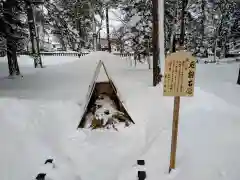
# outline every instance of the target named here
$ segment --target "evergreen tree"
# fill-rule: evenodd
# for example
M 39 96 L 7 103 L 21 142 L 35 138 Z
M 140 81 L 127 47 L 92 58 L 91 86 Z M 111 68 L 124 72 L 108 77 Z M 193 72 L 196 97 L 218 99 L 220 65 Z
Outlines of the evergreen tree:
M 198 56 L 207 56 L 210 51 L 214 52 L 217 47 L 222 49 L 221 50 L 222 57 L 226 55 L 228 51 L 228 44 L 232 41 L 233 37 L 238 35 L 238 24 L 239 8 L 236 3 L 231 0 L 193 0 L 188 3 L 186 11 L 186 20 L 186 48 Z M 121 4 L 121 9 L 125 16 L 125 29 L 128 29 L 126 35 L 133 45 L 133 51 L 139 51 L 145 49 L 144 42 L 144 37 L 151 37 L 152 25 L 151 2 L 152 1 L 134 0 L 127 1 L 123 0 Z M 167 51 L 170 48 L 172 39 L 174 34 L 180 35 L 180 5 L 182 0 L 175 1 L 173 0 L 165 0 L 165 21 L 164 25 L 165 31 L 165 47 Z
M 24 26 L 20 19 L 20 14 L 22 13 L 23 9 L 23 1 L 19 0 L 7 0 L 1 2 L 1 14 L 0 19 L 1 25 L 0 30 L 1 34 L 6 40 L 7 50 L 7 54 L 9 71 L 9 75 L 12 76 L 16 75 L 20 75 L 20 71 L 17 59 L 17 51 L 19 42 L 26 37 L 26 33 L 22 30 Z

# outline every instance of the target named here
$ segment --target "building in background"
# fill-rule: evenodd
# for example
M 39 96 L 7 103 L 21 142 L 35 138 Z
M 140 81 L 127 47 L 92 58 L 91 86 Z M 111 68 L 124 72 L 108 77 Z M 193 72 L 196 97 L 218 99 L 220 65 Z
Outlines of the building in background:
M 119 51 L 120 49 L 119 45 L 117 43 L 117 39 L 112 38 L 110 39 L 111 43 L 111 48 L 113 52 L 115 51 Z M 101 38 L 100 41 L 101 50 L 103 51 L 107 51 L 108 49 L 108 42 L 107 38 Z

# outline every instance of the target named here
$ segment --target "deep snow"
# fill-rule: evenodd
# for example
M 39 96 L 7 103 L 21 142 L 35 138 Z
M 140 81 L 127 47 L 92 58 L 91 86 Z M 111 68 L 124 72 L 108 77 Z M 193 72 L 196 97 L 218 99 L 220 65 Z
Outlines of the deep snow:
M 56 168 L 50 171 L 47 175 L 53 179 L 86 180 L 136 179 L 137 172 L 134 165 L 139 158 L 145 159 L 148 179 L 205 180 L 216 180 L 221 179 L 238 180 L 240 176 L 238 158 L 240 147 L 239 129 L 240 105 L 239 101 L 240 87 L 236 85 L 238 64 L 229 64 L 211 65 L 199 64 L 197 68 L 195 96 L 191 98 L 182 98 L 181 102 L 179 136 L 177 155 L 177 168 L 175 172 L 168 174 L 171 132 L 173 97 L 163 97 L 161 84 L 156 88 L 151 87 L 151 72 L 146 65 L 139 65 L 132 67 L 122 58 L 103 52 L 96 52 L 80 58 L 74 57 L 44 57 L 43 61 L 47 68 L 43 69 L 34 69 L 31 59 L 24 57 L 20 58 L 21 73 L 25 75 L 23 79 L 6 79 L 7 71 L 6 61 L 0 59 L 0 114 L 1 118 L 0 131 L 1 135 L 0 140 L 2 146 L 0 150 L 0 179 L 8 180 L 23 179 L 33 179 L 40 171 L 46 159 L 52 156 L 56 162 Z M 108 71 L 118 89 L 126 107 L 136 124 L 118 133 L 114 132 L 82 130 L 76 131 L 85 101 L 89 85 L 92 79 L 97 63 L 100 59 L 104 61 Z

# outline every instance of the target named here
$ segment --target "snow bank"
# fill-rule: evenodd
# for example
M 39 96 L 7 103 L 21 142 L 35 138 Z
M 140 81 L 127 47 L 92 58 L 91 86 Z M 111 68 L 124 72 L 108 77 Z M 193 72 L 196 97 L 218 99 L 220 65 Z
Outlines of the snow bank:
M 88 55 L 77 61 L 60 65 L 52 66 L 25 75 L 23 79 L 7 80 L 9 79 L 0 79 L 0 105 L 1 123 L 0 130 L 1 134 L 0 143 L 5 145 L 0 150 L 1 163 L 0 178 L 9 180 L 22 179 L 33 179 L 39 172 L 46 159 L 50 157 L 56 159 L 56 168 L 51 170 L 48 175 L 51 179 L 88 180 L 97 179 L 101 180 L 116 179 L 121 180 L 136 179 L 136 169 L 131 167 L 136 163 L 136 159 L 145 158 L 148 179 L 204 180 L 214 180 L 223 179 L 237 180 L 240 175 L 238 171 L 240 167 L 236 158 L 240 149 L 239 133 L 238 129 L 240 107 L 237 102 L 237 98 L 240 92 L 239 87 L 235 86 L 235 65 L 198 65 L 197 70 L 195 94 L 194 98 L 182 98 L 181 102 L 179 136 L 176 171 L 169 176 L 168 173 L 171 133 L 173 98 L 162 96 L 162 87 L 151 88 L 152 81 L 151 70 L 147 70 L 147 65 L 140 65 L 136 67 L 126 67 L 126 61 L 120 59 L 115 56 L 105 52 L 97 52 Z M 94 74 L 98 60 L 103 60 L 108 70 L 130 115 L 136 124 L 120 132 L 93 131 L 85 129 L 76 131 L 82 109 L 86 99 L 88 88 Z M 102 70 L 99 80 L 106 79 Z
M 236 103 L 238 95 L 240 91 L 239 87 L 235 85 L 235 79 L 237 75 L 238 64 L 224 65 L 209 65 L 207 69 L 205 65 L 198 65 L 197 74 L 197 86 L 195 90 L 195 97 L 191 98 L 182 98 L 180 116 L 179 138 L 177 160 L 177 171 L 169 176 L 168 173 L 171 133 L 173 98 L 166 97 L 162 97 L 162 91 L 161 87 L 151 88 L 151 71 L 140 66 L 136 68 L 128 67 L 127 69 L 124 61 L 119 62 L 112 56 L 99 53 L 98 57 L 103 59 L 112 77 L 131 116 L 140 127 L 145 135 L 144 148 L 141 149 L 142 158 L 146 160 L 146 166 L 149 179 L 155 179 L 160 177 L 163 179 L 175 179 L 179 180 L 202 179 L 212 180 L 223 179 L 236 179 L 240 176 L 238 172 L 239 166 L 236 159 L 237 153 L 240 149 L 239 133 L 237 130 L 240 115 L 239 112 L 240 105 Z M 126 168 L 120 179 L 132 179 L 136 177 L 136 171 L 134 168 L 127 174 Z
M 179 138 L 178 165 L 181 169 L 177 178 L 174 179 L 204 179 L 208 180 L 217 179 L 226 179 L 237 180 L 240 174 L 238 170 L 240 167 L 236 157 L 237 153 L 240 149 L 239 129 L 238 131 L 240 112 L 240 107 L 237 107 L 219 98 L 213 94 L 207 93 L 196 87 L 196 96 L 192 99 L 184 99 L 182 105 L 180 118 L 181 118 Z M 191 168 L 191 173 L 187 170 Z
M 179 137 L 177 153 L 177 170 L 169 175 L 168 173 L 171 137 L 172 110 L 173 106 L 173 98 L 169 97 L 162 97 L 162 87 L 153 88 L 149 88 L 142 93 L 141 99 L 144 103 L 143 107 L 147 121 L 146 132 L 147 141 L 141 159 L 145 159 L 146 163 L 146 170 L 148 179 L 177 179 L 175 180 L 205 179 L 209 180 L 226 179 L 237 180 L 240 175 L 238 171 L 240 167 L 237 161 L 237 153 L 240 149 L 240 143 L 238 127 L 240 114 L 240 105 L 236 101 L 240 91 L 239 87 L 234 84 L 237 77 L 238 64 L 232 65 L 198 65 L 197 70 L 197 75 L 195 93 L 194 98 L 181 98 Z M 137 168 L 133 168 L 126 173 L 122 175 L 120 179 L 132 179 L 136 177 Z M 141 78 L 148 76 L 146 72 L 146 65 L 144 71 L 142 65 L 138 65 L 137 69 L 132 70 L 132 74 L 139 75 L 138 79 L 140 79 L 140 75 L 139 71 L 141 71 Z M 218 88 L 218 93 L 214 93 Z M 136 87 L 133 91 L 140 88 Z M 142 83 L 145 81 L 142 78 Z
M 27 56 L 26 56 L 19 60 L 21 73 L 23 74 L 23 79 L 19 79 L 11 80 L 5 78 L 8 74 L 8 70 L 6 60 L 0 67 L 1 82 L 0 85 L 0 96 L 14 97 L 24 99 L 35 99 L 58 100 L 71 100 L 77 102 L 83 98 L 86 93 L 89 83 L 93 73 L 94 67 L 94 63 L 88 66 L 86 65 L 86 69 L 83 68 L 84 64 L 79 64 L 80 59 L 76 57 L 43 57 L 43 63 L 48 66 L 42 69 L 38 68 L 33 68 L 31 59 Z
M 134 126 L 130 128 L 122 129 L 121 133 L 117 132 L 83 130 L 75 131 L 79 122 L 80 112 L 80 107 L 71 102 L 39 102 L 26 100 L 4 99 L 2 98 L 0 102 L 1 126 L 1 135 L 0 142 L 5 145 L 0 150 L 1 163 L 0 174 L 1 179 L 34 179 L 38 173 L 47 173 L 48 177 L 56 179 L 70 179 L 74 180 L 78 177 L 88 180 L 97 178 L 101 180 L 112 179 L 117 178 L 124 167 L 133 164 L 143 145 L 144 135 L 138 126 Z M 46 159 L 53 158 L 56 163 L 56 169 L 46 171 L 42 166 Z
M 74 136 L 70 142 L 71 146 L 67 146 L 67 154 L 75 161 L 76 167 L 80 167 L 79 171 L 82 178 L 87 180 L 96 179 L 102 179 L 100 180 L 109 179 L 117 179 L 121 172 L 127 167 L 131 166 L 135 161 L 142 148 L 144 139 L 144 135 L 137 126 L 133 127 L 124 129 L 119 132 L 115 132 L 101 131 L 82 130 Z
M 80 120 L 80 116 L 89 84 L 93 76 L 99 58 L 103 57 L 100 52 L 95 55 L 90 55 L 81 61 L 74 61 L 63 66 L 59 65 L 45 68 L 25 75 L 23 79 L 1 79 L 0 103 L 0 107 L 2 135 L 0 141 L 1 144 L 8 144 L 0 150 L 0 156 L 2 160 L 0 174 L 0 179 L 33 179 L 41 171 L 43 164 L 48 157 L 53 158 L 56 162 L 56 168 L 51 170 L 47 174 L 49 178 L 58 179 L 70 179 L 74 180 L 78 178 L 89 180 L 96 179 L 108 180 L 116 179 L 125 167 L 129 167 L 134 163 L 144 144 L 145 135 L 139 123 L 137 125 L 121 130 L 122 133 L 85 130 L 76 130 Z M 105 76 L 98 77 L 102 80 Z
M 79 57 L 57 56 L 42 56 L 42 62 L 44 66 L 50 67 L 54 65 L 55 66 L 59 66 L 63 65 L 67 63 L 73 62 L 81 59 L 77 58 Z M 37 68 L 33 68 L 34 66 L 34 62 L 32 57 L 25 55 L 20 55 L 22 56 L 18 56 L 18 61 L 22 75 L 31 74 L 35 73 L 42 69 Z M 1 78 L 6 77 L 9 75 L 8 70 L 7 58 L 6 56 L 4 57 L 0 57 L 0 76 Z
M 73 131 L 76 127 L 79 115 L 79 108 L 77 105 L 70 102 L 46 102 L 11 99 L 1 98 L 0 101 L 1 124 L 0 129 L 1 134 L 0 138 L 0 142 L 2 146 L 0 150 L 0 157 L 1 161 L 0 166 L 0 179 L 12 180 L 19 179 L 34 179 L 39 172 L 40 166 L 44 163 L 46 159 L 53 157 L 54 158 L 59 156 L 64 145 L 65 140 L 68 133 Z
M 214 94 L 220 98 L 221 98 L 227 102 L 236 106 L 240 106 L 240 103 L 237 97 L 240 92 L 240 86 L 236 84 L 238 75 L 239 67 L 240 63 L 236 63 L 232 64 L 221 64 L 217 65 L 213 64 L 205 65 L 200 65 L 200 63 L 197 67 L 197 74 L 196 85 L 206 92 L 208 92 Z
M 240 114 L 240 108 L 232 105 L 219 98 L 212 94 L 205 92 L 198 88 L 195 88 L 195 96 L 192 98 L 181 98 L 180 118 L 176 166 L 177 168 L 175 172 L 168 174 L 169 160 L 170 151 L 171 125 L 169 124 L 167 128 L 159 136 L 155 138 L 153 144 L 143 156 L 147 163 L 146 167 L 149 179 L 154 179 L 158 177 L 165 179 L 188 180 L 192 179 L 197 180 L 204 179 L 209 180 L 226 179 L 237 180 L 239 176 L 238 170 L 240 167 L 237 161 L 237 153 L 240 149 L 240 143 L 238 127 Z M 169 110 L 172 108 L 172 103 L 165 103 Z M 172 117 L 163 121 L 172 122 Z M 156 126 L 152 126 L 152 130 L 153 132 Z
M 75 61 L 80 59 L 78 57 L 70 56 L 41 56 L 43 64 L 47 66 L 52 65 L 58 65 L 67 63 Z M 30 67 L 34 66 L 34 62 L 32 57 L 25 55 L 20 55 L 22 56 L 18 56 L 18 61 L 19 65 L 24 67 L 25 66 L 30 66 Z M 5 56 L 0 58 L 0 63 L 5 63 L 7 61 L 7 57 Z M 67 53 L 69 52 L 64 52 Z

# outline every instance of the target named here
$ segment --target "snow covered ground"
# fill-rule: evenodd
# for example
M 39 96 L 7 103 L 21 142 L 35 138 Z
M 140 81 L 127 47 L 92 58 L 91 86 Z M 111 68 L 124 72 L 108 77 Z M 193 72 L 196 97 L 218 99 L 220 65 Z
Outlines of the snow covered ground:
M 240 176 L 238 153 L 240 149 L 240 133 L 239 129 L 240 123 L 240 104 L 239 100 L 240 88 L 236 83 L 239 63 L 229 64 L 212 65 L 198 64 L 197 71 L 195 94 L 194 98 L 182 98 L 180 114 L 179 140 L 178 145 L 176 171 L 168 175 L 170 146 L 173 98 L 163 97 L 161 84 L 154 89 L 151 85 L 152 80 L 151 72 L 146 65 L 129 66 L 124 59 L 104 52 L 96 52 L 81 58 L 73 57 L 43 57 L 43 62 L 47 67 L 43 69 L 34 69 L 32 59 L 22 56 L 20 60 L 21 71 L 24 76 L 24 79 L 7 79 L 7 64 L 5 59 L 0 60 L 0 140 L 1 145 L 0 154 L 0 180 L 34 179 L 38 174 L 47 158 L 54 158 L 57 167 L 46 174 L 53 180 L 111 180 L 115 179 L 122 180 L 129 180 L 136 179 L 137 172 L 134 165 L 137 159 L 144 159 L 146 163 L 146 168 L 148 179 L 200 180 L 238 180 Z M 103 60 L 111 77 L 112 77 L 129 112 L 136 124 L 119 132 L 114 132 L 83 130 L 76 129 L 79 122 L 89 86 L 91 82 L 98 60 Z

